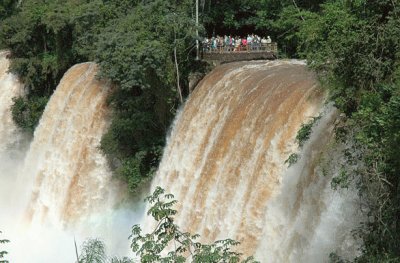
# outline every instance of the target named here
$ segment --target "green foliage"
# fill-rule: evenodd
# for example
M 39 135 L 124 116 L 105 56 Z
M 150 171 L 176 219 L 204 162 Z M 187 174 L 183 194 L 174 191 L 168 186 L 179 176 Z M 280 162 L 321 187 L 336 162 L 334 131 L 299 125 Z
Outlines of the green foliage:
M 339 108 L 349 115 L 357 109 L 361 90 L 373 91 L 375 83 L 382 82 L 391 78 L 395 69 L 397 49 L 400 39 L 392 37 L 399 32 L 399 28 L 395 26 L 398 10 L 394 10 L 392 4 L 388 1 L 384 4 L 377 4 L 375 0 L 368 4 L 368 8 L 365 8 L 366 3 L 363 1 L 350 3 L 346 1 L 336 1 L 324 4 L 321 14 L 315 14 L 303 24 L 299 33 L 302 53 L 306 55 L 311 66 L 330 79 L 332 96 Z M 386 5 L 386 11 L 382 15 L 379 10 Z M 374 4 L 378 10 L 373 9 Z
M 4 251 L 0 250 L 0 263 L 8 263 L 8 261 L 7 260 L 3 260 L 5 255 L 8 254 L 7 251 Z M 0 244 L 10 243 L 9 242 L 11 241 L 4 239 L 0 239 Z M 0 234 L 2 233 L 0 230 Z
M 2 0 L 0 3 L 0 22 L 14 13 L 17 5 L 17 1 L 13 0 Z M 0 43 L 0 48 L 1 46 L 1 41 Z
M 298 51 L 307 56 L 309 63 L 329 85 L 331 95 L 337 107 L 347 115 L 348 119 L 344 125 L 338 129 L 338 138 L 350 137 L 354 142 L 344 154 L 347 159 L 347 163 L 338 176 L 332 180 L 333 187 L 347 187 L 349 179 L 356 178 L 362 198 L 368 202 L 368 216 L 370 220 L 358 232 L 364 240 L 363 255 L 356 259 L 356 262 L 400 262 L 400 253 L 398 246 L 400 239 L 400 226 L 397 222 L 400 214 L 400 183 L 399 179 L 400 169 L 399 159 L 400 103 L 399 66 L 400 58 L 399 54 L 400 40 L 397 36 L 399 34 L 400 8 L 395 2 L 387 0 L 379 1 L 374 0 L 368 1 L 330 1 L 320 6 L 321 10 L 309 16 L 301 26 L 298 33 L 302 42 Z M 358 169 L 353 168 L 358 163 Z
M 139 151 L 132 157 L 124 160 L 121 166 L 117 170 L 117 174 L 119 175 L 128 182 L 128 187 L 132 192 L 136 192 L 141 185 L 151 180 L 156 170 L 156 168 L 161 158 L 162 148 L 152 149 L 148 151 Z
M 291 153 L 293 154 L 290 154 L 288 158 L 285 160 L 285 164 L 288 164 L 288 168 L 289 167 L 294 164 L 299 160 L 300 156 L 296 153 Z
M 179 84 L 183 93 L 187 95 L 187 81 L 193 59 L 189 52 L 193 46 L 194 32 L 194 25 L 190 15 L 190 1 L 183 1 L 179 3 L 156 0 L 139 4 L 132 10 L 125 15 L 111 21 L 100 34 L 97 46 L 97 60 L 101 68 L 100 76 L 111 80 L 117 85 L 109 101 L 114 110 L 114 114 L 110 129 L 102 139 L 101 146 L 103 150 L 117 169 L 117 174 L 125 178 L 133 191 L 151 178 L 158 164 L 165 141 L 165 135 L 174 116 L 178 103 L 178 92 L 177 88 Z M 179 83 L 175 67 L 174 50 L 176 50 L 180 79 Z
M 366 262 L 373 258 L 375 262 L 395 262 L 395 260 L 400 260 L 400 255 L 398 249 L 398 244 L 400 240 L 400 232 L 398 224 L 394 222 L 394 218 L 397 218 L 400 213 L 400 181 L 398 176 L 400 169 L 399 158 L 399 145 L 400 117 L 398 113 L 400 109 L 400 87 L 398 84 L 381 86 L 375 93 L 366 93 L 361 97 L 359 110 L 353 115 L 355 120 L 362 128 L 356 134 L 357 141 L 364 147 L 363 158 L 366 167 L 362 174 L 364 176 L 363 195 L 370 203 L 371 215 L 375 220 L 368 223 L 365 232 L 365 255 L 361 257 L 360 262 Z
M 56 1 L 49 1 L 46 5 L 44 1 L 36 1 L 28 0 L 23 2 L 19 12 L 4 21 L 0 31 L 0 37 L 12 51 L 12 60 L 11 70 L 19 75 L 24 84 L 31 90 L 41 95 L 49 95 L 55 87 L 62 75 L 71 63 L 72 58 L 70 52 L 65 52 L 71 44 L 71 34 L 72 28 L 68 20 L 68 10 L 67 6 L 57 5 Z
M 108 258 L 106 252 L 106 248 L 104 242 L 98 239 L 90 239 L 86 241 L 85 241 L 81 249 L 81 254 L 79 257 L 79 263 L 107 263 L 105 262 L 114 263 L 132 263 L 134 262 L 130 259 L 126 257 L 122 258 L 123 259 L 116 257 Z
M 13 98 L 13 104 L 11 109 L 14 122 L 25 131 L 28 131 L 33 134 L 34 130 L 36 127 L 39 121 L 47 103 L 48 99 L 47 97 L 32 96 L 28 98 L 20 97 Z
M 346 188 L 346 190 L 349 186 L 350 181 L 349 180 L 349 176 L 347 172 L 343 167 L 339 172 L 339 175 L 335 176 L 332 180 L 331 183 L 331 187 L 335 190 L 337 190 L 339 188 Z
M 308 123 L 302 124 L 296 136 L 296 140 L 298 143 L 301 148 L 304 144 L 310 137 L 312 130 L 312 128 L 317 121 L 322 117 L 320 116 L 316 117 L 313 117 Z
M 203 17 L 202 18 L 208 34 L 234 34 L 243 35 L 249 33 L 254 32 L 256 25 L 256 12 L 262 7 L 261 1 L 247 0 L 238 1 L 240 0 L 222 1 L 209 0 L 204 2 L 200 10 Z
M 85 241 L 81 250 L 81 254 L 79 257 L 79 263 L 102 263 L 106 262 L 107 256 L 106 258 L 106 253 L 105 246 L 103 242 L 97 239 L 90 239 L 86 241 Z
M 193 235 L 187 232 L 182 232 L 174 222 L 174 217 L 178 212 L 172 208 L 177 202 L 172 194 L 165 194 L 164 189 L 157 187 L 151 196 L 149 196 L 145 199 L 151 206 L 147 213 L 155 219 L 157 224 L 154 230 L 149 234 L 143 234 L 139 225 L 132 226 L 132 234 L 130 237 L 132 241 L 131 246 L 132 250 L 139 256 L 142 262 L 186 262 L 188 261 L 201 263 L 234 262 L 257 262 L 251 257 L 241 260 L 242 254 L 231 250 L 232 247 L 238 245 L 239 242 L 229 239 L 217 241 L 211 244 L 203 244 L 195 241 L 200 235 Z
M 317 116 L 319 117 L 314 117 L 307 123 L 303 123 L 297 133 L 296 138 L 295 138 L 299 146 L 301 148 L 310 137 L 312 132 L 312 129 L 315 124 L 321 117 L 322 116 Z M 285 160 L 285 164 L 288 164 L 288 168 L 289 167 L 297 162 L 300 158 L 299 154 L 297 153 L 293 153 L 289 155 L 289 157 Z

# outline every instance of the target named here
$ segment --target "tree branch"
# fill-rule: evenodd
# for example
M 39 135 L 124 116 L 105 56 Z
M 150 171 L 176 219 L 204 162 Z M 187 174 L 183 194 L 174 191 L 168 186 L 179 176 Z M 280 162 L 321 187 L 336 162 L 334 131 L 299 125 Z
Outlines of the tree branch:
M 177 50 L 176 31 L 174 34 L 174 44 L 175 42 L 174 49 L 174 57 L 176 70 L 177 80 L 177 89 L 179 96 L 180 102 L 183 103 L 182 90 L 181 92 L 180 81 L 179 68 L 177 58 Z
M 301 19 L 304 21 L 305 21 L 304 17 L 301 15 L 301 11 L 297 4 L 295 0 L 292 0 L 294 5 L 298 10 L 300 14 Z

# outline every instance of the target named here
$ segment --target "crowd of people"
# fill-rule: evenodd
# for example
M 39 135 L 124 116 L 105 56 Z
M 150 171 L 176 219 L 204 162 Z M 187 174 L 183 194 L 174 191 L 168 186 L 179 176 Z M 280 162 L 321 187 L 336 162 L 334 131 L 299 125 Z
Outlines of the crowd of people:
M 268 46 L 268 44 L 272 43 L 270 36 L 265 37 L 261 37 L 255 34 L 248 34 L 247 37 L 242 37 L 236 36 L 234 37 L 230 35 L 212 37 L 210 38 L 205 38 L 202 42 L 203 52 L 212 52 L 233 51 L 253 51 L 265 49 L 264 47 Z

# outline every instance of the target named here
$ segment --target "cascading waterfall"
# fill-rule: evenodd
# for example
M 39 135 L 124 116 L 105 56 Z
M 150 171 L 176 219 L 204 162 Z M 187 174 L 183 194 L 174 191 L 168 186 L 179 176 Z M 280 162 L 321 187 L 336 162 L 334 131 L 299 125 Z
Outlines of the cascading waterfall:
M 97 67 L 94 63 L 84 63 L 73 66 L 65 75 L 48 103 L 37 128 L 21 169 L 18 173 L 17 183 L 18 189 L 10 200 L 18 202 L 18 209 L 6 217 L 13 222 L 0 222 L 6 229 L 9 234 L 8 238 L 12 240 L 9 257 L 14 262 L 75 262 L 74 236 L 81 242 L 88 237 L 103 238 L 112 252 L 126 255 L 129 245 L 127 241 L 131 226 L 142 212 L 135 214 L 135 210 L 124 207 L 125 191 L 123 186 L 113 179 L 107 165 L 107 161 L 99 149 L 100 140 L 108 125 L 107 116 L 106 97 L 110 88 L 108 84 L 96 79 Z
M 35 131 L 34 139 L 26 158 L 22 175 L 24 180 L 28 177 L 34 178 L 33 187 L 27 215 L 29 221 L 34 220 L 56 222 L 68 223 L 93 212 L 99 212 L 111 205 L 106 202 L 113 199 L 111 195 L 116 192 L 111 181 L 111 174 L 108 169 L 106 160 L 98 148 L 99 140 L 107 127 L 106 114 L 106 95 L 109 87 L 95 79 L 96 65 L 91 62 L 74 66 L 66 74 L 57 88 L 55 93 L 47 105 L 39 125 Z
M 345 259 L 351 260 L 360 253 L 361 240 L 353 236 L 352 230 L 355 230 L 363 219 L 360 208 L 360 201 L 354 185 L 349 185 L 349 189 L 340 189 L 332 190 L 331 184 L 333 176 L 338 176 L 341 168 L 345 161 L 341 153 L 343 145 L 335 142 L 333 129 L 338 122 L 337 111 L 331 106 L 326 106 L 323 111 L 321 120 L 314 127 L 312 136 L 300 151 L 301 157 L 299 161 L 284 172 L 279 192 L 266 205 L 265 220 L 266 224 L 263 229 L 262 237 L 256 251 L 256 256 L 266 262 L 328 262 L 329 253 L 335 253 Z
M 354 213 L 357 200 L 355 194 L 343 191 L 334 192 L 330 186 L 331 176 L 323 176 L 321 159 L 331 139 L 336 112 L 332 107 L 324 106 L 325 95 L 317 85 L 316 77 L 307 69 L 303 61 L 274 61 L 270 62 L 250 62 L 232 63 L 220 66 L 205 77 L 192 94 L 176 121 L 153 185 L 162 187 L 174 195 L 179 202 L 176 208 L 180 212 L 174 221 L 185 231 L 201 234 L 203 241 L 232 238 L 242 243 L 239 249 L 249 255 L 255 254 L 260 262 L 327 262 L 330 251 L 349 257 L 356 255 L 357 243 L 347 233 L 357 225 L 358 221 Z M 325 107 L 325 113 L 314 131 L 311 140 L 300 150 L 295 142 L 295 137 L 302 124 L 319 115 Z M 290 154 L 299 151 L 302 158 L 289 169 L 285 163 Z M 153 225 L 148 221 L 144 222 L 149 232 Z
M 0 198 L 0 208 L 10 207 L 9 202 L 6 197 L 10 196 L 13 193 L 12 186 L 15 186 L 16 176 L 18 167 L 22 161 L 24 156 L 23 151 L 24 142 L 22 134 L 19 132 L 12 119 L 11 111 L 12 99 L 23 94 L 23 86 L 14 75 L 8 72 L 8 70 L 10 63 L 7 57 L 9 56 L 9 52 L 5 51 L 1 51 L 0 54 L 0 132 L 0 174 L 1 178 L 0 193 L 3 198 Z M 2 215 L 5 211 L 1 211 Z
M 1 85 L 0 102 L 0 138 L 3 138 L 0 142 L 0 153 L 4 153 L 8 151 L 11 147 L 17 143 L 20 137 L 14 124 L 11 116 L 10 109 L 12 102 L 12 98 L 17 97 L 23 94 L 23 86 L 19 82 L 17 78 L 12 74 L 8 73 L 9 63 L 7 57 L 10 53 L 6 51 L 0 51 L 0 81 Z

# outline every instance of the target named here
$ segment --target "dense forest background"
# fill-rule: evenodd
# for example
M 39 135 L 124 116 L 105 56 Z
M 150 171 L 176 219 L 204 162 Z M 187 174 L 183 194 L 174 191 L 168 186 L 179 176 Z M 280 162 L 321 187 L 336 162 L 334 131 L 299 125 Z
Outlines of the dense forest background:
M 161 157 L 167 131 L 182 100 L 189 94 L 188 77 L 191 72 L 207 72 L 208 65 L 194 60 L 195 43 L 194 0 L 3 0 L 0 4 L 0 48 L 11 50 L 12 65 L 11 70 L 18 75 L 25 84 L 27 96 L 15 98 L 12 110 L 14 121 L 25 131 L 33 133 L 48 100 L 59 81 L 68 68 L 79 62 L 96 61 L 100 67 L 99 76 L 111 80 L 115 85 L 109 96 L 109 103 L 113 110 L 113 119 L 108 133 L 104 135 L 101 145 L 117 175 L 125 179 L 133 192 L 152 177 Z M 335 104 L 347 117 L 337 129 L 337 139 L 350 146 L 344 154 L 348 160 L 339 179 L 335 178 L 335 184 L 344 187 L 352 180 L 357 182 L 361 195 L 368 205 L 369 221 L 354 233 L 361 235 L 364 241 L 363 253 L 355 262 L 400 262 L 400 95 L 400 4 L 398 0 L 200 0 L 200 31 L 202 36 L 256 33 L 262 36 L 270 35 L 279 45 L 281 57 L 307 59 L 309 66 L 319 74 L 323 86 L 328 88 Z M 342 262 L 340 258 L 332 257 L 333 262 Z

